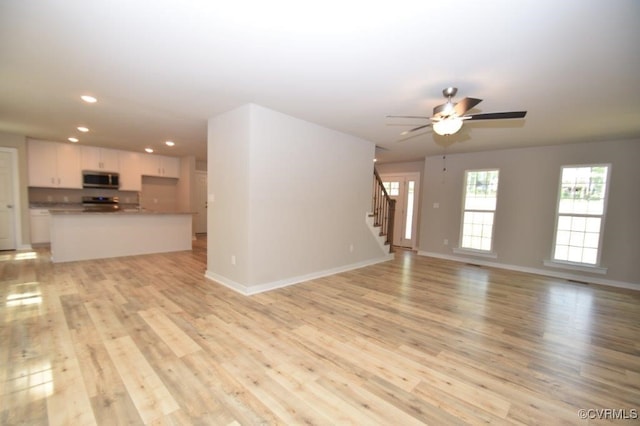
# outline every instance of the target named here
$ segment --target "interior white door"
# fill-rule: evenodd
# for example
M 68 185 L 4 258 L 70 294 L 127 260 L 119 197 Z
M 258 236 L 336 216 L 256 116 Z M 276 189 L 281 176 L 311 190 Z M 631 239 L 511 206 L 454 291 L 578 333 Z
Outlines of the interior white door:
M 196 212 L 194 224 L 195 233 L 207 233 L 207 172 L 200 171 L 196 171 Z
M 382 181 L 390 197 L 396 200 L 396 207 L 394 219 L 394 232 L 393 245 L 408 248 L 416 248 L 416 242 L 417 226 L 419 173 L 405 173 L 407 174 L 385 175 L 381 175 Z
M 13 183 L 13 178 L 12 155 L 8 152 L 4 151 L 0 151 L 0 250 L 16 250 L 15 217 L 14 210 L 18 206 L 14 206 Z

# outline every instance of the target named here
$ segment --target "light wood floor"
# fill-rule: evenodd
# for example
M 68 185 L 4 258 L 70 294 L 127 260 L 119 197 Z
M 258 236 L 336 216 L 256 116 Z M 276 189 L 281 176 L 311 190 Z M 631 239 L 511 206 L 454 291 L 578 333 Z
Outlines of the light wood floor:
M 51 265 L 46 248 L 34 253 L 0 252 L 0 424 L 112 425 L 117 424 L 355 424 L 359 425 L 462 424 L 587 424 L 578 410 L 589 409 L 588 416 L 594 418 L 608 408 L 631 424 L 640 407 L 640 293 L 582 284 L 416 256 L 409 252 L 399 252 L 393 261 L 246 298 L 203 278 L 207 260 L 204 240 L 198 240 L 193 251 Z

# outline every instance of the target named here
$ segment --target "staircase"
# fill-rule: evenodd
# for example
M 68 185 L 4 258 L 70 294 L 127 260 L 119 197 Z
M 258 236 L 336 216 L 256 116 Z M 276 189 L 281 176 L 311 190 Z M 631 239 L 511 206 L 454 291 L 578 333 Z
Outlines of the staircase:
M 395 200 L 391 199 L 383 185 L 381 178 L 374 167 L 372 207 L 372 212 L 367 215 L 367 222 L 372 230 L 383 250 L 387 253 L 393 253 L 393 248 L 392 244 L 393 240 L 394 219 L 395 209 Z

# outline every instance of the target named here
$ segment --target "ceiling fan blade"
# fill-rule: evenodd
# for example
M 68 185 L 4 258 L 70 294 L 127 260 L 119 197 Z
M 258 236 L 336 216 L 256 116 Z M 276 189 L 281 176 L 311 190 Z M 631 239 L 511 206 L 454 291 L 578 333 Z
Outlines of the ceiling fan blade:
M 401 115 L 403 116 L 397 115 L 387 115 L 386 118 L 410 118 L 415 119 L 413 118 L 422 119 L 429 119 L 429 117 L 425 116 L 407 116 Z
M 468 120 L 477 120 L 500 119 L 510 119 L 523 118 L 527 115 L 527 111 L 514 111 L 510 112 L 504 112 L 490 113 L 474 114 L 463 117 Z
M 482 102 L 482 99 L 472 98 L 466 97 L 460 101 L 455 105 L 454 110 L 458 116 L 463 116 L 466 112 Z
M 408 134 L 422 129 L 427 127 L 431 126 L 431 124 L 427 124 L 408 130 L 404 131 L 399 135 L 403 136 Z

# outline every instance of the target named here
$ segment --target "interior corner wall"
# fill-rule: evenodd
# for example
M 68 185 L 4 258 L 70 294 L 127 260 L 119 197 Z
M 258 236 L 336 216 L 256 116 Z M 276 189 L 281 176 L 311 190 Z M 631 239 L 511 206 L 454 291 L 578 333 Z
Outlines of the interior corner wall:
M 550 259 L 553 241 L 560 169 L 564 165 L 611 163 L 609 195 L 602 246 L 601 265 L 609 269 L 606 275 L 578 273 L 595 281 L 640 285 L 640 198 L 637 191 L 640 186 L 640 168 L 636 165 L 640 155 L 640 140 L 628 140 L 571 144 L 448 155 L 446 172 L 442 172 L 442 156 L 427 157 L 425 161 L 420 236 L 420 253 L 451 258 L 482 259 L 452 253 L 452 249 L 458 246 L 461 224 L 464 172 L 469 169 L 499 168 L 500 172 L 499 188 L 494 229 L 494 249 L 498 259 L 490 259 L 492 263 L 515 269 L 536 270 L 559 276 L 570 271 L 547 267 L 542 262 Z M 444 244 L 445 238 L 450 244 Z
M 324 275 L 355 265 L 373 263 L 387 257 L 366 225 L 366 216 L 370 208 L 375 145 L 368 141 L 345 134 L 256 105 L 247 105 L 209 120 L 208 162 L 209 166 L 208 259 L 207 275 L 246 294 L 250 294 Z

